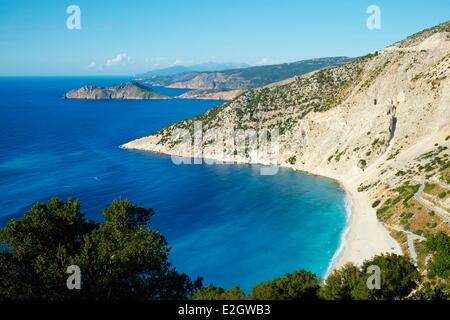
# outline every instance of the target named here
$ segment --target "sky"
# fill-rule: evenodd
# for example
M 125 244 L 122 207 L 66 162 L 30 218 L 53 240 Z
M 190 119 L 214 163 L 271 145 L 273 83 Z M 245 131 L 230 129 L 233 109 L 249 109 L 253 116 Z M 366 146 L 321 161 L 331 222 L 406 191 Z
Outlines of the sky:
M 83 0 L 0 0 L 0 75 L 131 75 L 149 70 L 178 65 L 189 65 L 210 62 L 237 62 L 255 65 L 283 63 L 313 58 L 333 56 L 360 56 L 383 48 L 414 33 L 450 19 L 450 0 L 317 0 L 311 1 L 293 0 Z M 367 8 L 371 5 L 377 5 L 381 11 L 381 29 L 367 29 L 368 16 Z M 67 28 L 67 20 L 74 21 L 66 10 L 71 4 L 80 7 L 80 29 Z

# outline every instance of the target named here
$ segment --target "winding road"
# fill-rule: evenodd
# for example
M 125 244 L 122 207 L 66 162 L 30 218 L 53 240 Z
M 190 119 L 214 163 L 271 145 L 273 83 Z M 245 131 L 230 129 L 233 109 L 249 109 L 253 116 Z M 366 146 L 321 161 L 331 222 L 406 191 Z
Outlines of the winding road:
M 419 202 L 420 204 L 426 208 L 431 211 L 433 211 L 443 219 L 446 223 L 450 223 L 450 214 L 445 210 L 432 204 L 431 202 L 423 198 L 422 195 L 424 191 L 425 187 L 425 180 L 419 180 L 420 186 L 419 190 L 417 192 L 414 196 L 415 200 Z
M 419 202 L 423 206 L 429 210 L 433 211 L 443 219 L 446 223 L 450 223 L 450 214 L 445 210 L 441 208 L 436 206 L 432 203 L 422 197 L 426 185 L 426 181 L 422 179 L 423 180 L 419 180 L 420 185 L 419 189 L 414 196 L 415 200 Z M 414 245 L 414 241 L 426 241 L 426 238 L 405 230 L 398 228 L 386 225 L 387 228 L 407 234 L 407 238 L 408 250 L 411 258 L 417 265 L 417 253 Z M 438 184 L 447 189 L 450 189 L 448 185 L 444 185 L 440 183 Z
M 387 228 L 404 233 L 407 235 L 407 239 L 408 249 L 411 259 L 413 260 L 416 265 L 417 263 L 417 253 L 415 249 L 414 242 L 415 241 L 426 241 L 426 238 L 405 230 L 398 228 L 386 225 Z

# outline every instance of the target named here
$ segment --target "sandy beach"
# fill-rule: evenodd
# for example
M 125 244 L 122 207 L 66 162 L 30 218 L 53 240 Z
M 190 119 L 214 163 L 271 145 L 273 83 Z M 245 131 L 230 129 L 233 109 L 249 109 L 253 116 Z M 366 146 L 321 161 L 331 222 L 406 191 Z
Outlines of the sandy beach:
M 360 264 L 366 260 L 372 258 L 373 256 L 385 253 L 393 253 L 401 255 L 402 253 L 400 246 L 390 235 L 388 231 L 381 222 L 377 221 L 376 210 L 371 207 L 369 200 L 366 194 L 357 192 L 357 185 L 348 184 L 343 181 L 342 183 L 347 193 L 351 200 L 351 211 L 349 224 L 347 233 L 345 236 L 344 243 L 341 252 L 338 252 L 333 262 L 331 269 L 338 268 L 350 262 Z
M 349 197 L 350 217 L 340 247 L 333 260 L 330 269 L 342 266 L 349 262 L 359 264 L 378 255 L 386 253 L 402 254 L 402 250 L 382 222 L 378 221 L 376 209 L 371 207 L 375 200 L 384 200 L 396 195 L 395 188 L 430 174 L 420 169 L 428 165 L 437 177 L 444 167 L 433 166 L 420 156 L 433 151 L 436 158 L 450 144 L 448 103 L 450 96 L 448 71 L 450 67 L 448 56 L 450 44 L 447 32 L 440 32 L 447 24 L 436 29 L 431 29 L 414 39 L 409 39 L 381 51 L 376 55 L 338 67 L 311 73 L 276 84 L 271 88 L 263 88 L 243 94 L 204 117 L 202 125 L 202 141 L 216 141 L 214 134 L 217 128 L 252 128 L 269 127 L 289 123 L 280 139 L 278 163 L 296 170 L 333 179 L 339 182 Z M 129 142 L 123 148 L 171 154 L 181 153 L 185 156 L 196 156 L 197 149 L 192 154 L 179 148 L 179 137 L 173 134 L 176 129 L 184 129 L 193 124 L 186 120 L 163 129 L 153 135 Z M 236 155 L 230 151 L 224 154 L 222 145 L 217 151 L 215 143 L 202 144 L 203 157 L 221 161 L 264 164 L 272 158 L 265 149 L 245 155 Z M 329 72 L 328 77 L 337 81 L 340 85 L 330 92 L 329 102 L 341 95 L 340 103 L 328 109 L 317 112 L 306 101 L 315 101 L 316 97 L 324 94 L 318 85 L 324 72 Z M 394 224 L 401 219 L 400 213 L 392 219 L 386 223 Z M 235 110 L 243 110 L 252 115 L 245 117 Z M 348 87 L 342 88 L 341 79 L 346 79 Z M 358 192 L 358 188 L 363 185 L 367 187 L 366 191 Z M 425 223 L 420 230 L 431 229 Z
M 371 205 L 370 200 L 366 193 L 358 192 L 358 187 L 367 176 L 373 173 L 370 169 L 363 176 L 357 175 L 353 172 L 347 172 L 346 174 L 333 172 L 323 168 L 316 168 L 313 173 L 336 180 L 341 184 L 347 195 L 349 203 L 349 217 L 347 226 L 342 238 L 340 246 L 329 266 L 328 273 L 349 263 L 353 263 L 359 265 L 377 255 L 388 253 L 403 254 L 400 245 L 392 238 L 387 229 L 377 218 L 376 211 Z
M 330 266 L 329 271 L 342 266 L 350 262 L 358 264 L 377 255 L 384 253 L 394 253 L 399 255 L 403 254 L 399 244 L 391 237 L 387 229 L 377 218 L 376 213 L 376 209 L 372 208 L 370 200 L 367 193 L 362 192 L 358 192 L 358 186 L 370 177 L 376 177 L 380 171 L 376 168 L 386 160 L 386 154 L 380 158 L 362 174 L 358 174 L 357 172 L 331 171 L 321 168 L 314 170 L 314 173 L 337 180 L 346 192 L 351 202 L 351 214 L 347 231 L 340 250 L 336 254 Z M 438 141 L 443 141 L 450 131 L 448 125 L 442 127 L 436 132 L 431 132 L 423 137 L 418 143 L 403 152 L 396 160 L 396 164 L 400 169 L 407 164 L 409 159 L 417 157 Z
M 387 229 L 377 218 L 375 209 L 371 207 L 370 201 L 366 193 L 357 192 L 358 187 L 365 178 L 370 175 L 376 174 L 376 164 L 363 173 L 356 171 L 334 171 L 322 166 L 319 166 L 311 170 L 304 168 L 297 168 L 287 165 L 281 165 L 284 167 L 288 167 L 297 171 L 301 171 L 311 174 L 317 175 L 336 180 L 346 192 L 349 204 L 349 218 L 338 249 L 328 267 L 328 273 L 348 263 L 361 264 L 366 260 L 370 259 L 375 256 L 386 253 L 393 253 L 402 255 L 402 251 L 399 244 L 391 237 Z M 153 137 L 146 137 L 131 142 L 120 147 L 127 149 L 134 149 L 160 153 L 169 155 L 175 153 L 174 152 L 154 143 Z M 261 162 L 251 162 L 254 164 L 261 164 Z M 226 159 L 218 159 L 221 161 L 227 162 Z M 245 160 L 241 163 L 248 163 Z

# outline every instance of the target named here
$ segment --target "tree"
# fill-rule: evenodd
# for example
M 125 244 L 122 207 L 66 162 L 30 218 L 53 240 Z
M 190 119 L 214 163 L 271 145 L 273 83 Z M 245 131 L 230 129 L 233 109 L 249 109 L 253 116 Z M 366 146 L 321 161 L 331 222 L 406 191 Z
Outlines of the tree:
M 253 290 L 250 299 L 255 300 L 308 300 L 317 299 L 317 293 L 320 286 L 319 281 L 313 273 L 302 270 L 300 270 L 292 274 L 288 274 L 284 277 L 280 278 L 257 285 Z
M 319 289 L 319 298 L 327 300 L 365 300 L 369 299 L 370 295 L 369 289 L 367 288 L 365 275 L 359 268 L 352 264 L 348 264 L 340 269 L 334 270 L 328 277 L 324 285 Z
M 319 296 L 324 299 L 333 300 L 385 300 L 402 299 L 410 295 L 417 286 L 420 279 L 420 274 L 408 258 L 392 254 L 380 255 L 364 262 L 360 269 L 352 264 L 348 264 L 342 268 L 331 273 L 323 286 L 319 292 Z M 380 268 L 380 289 L 369 289 L 367 283 L 368 277 L 372 275 L 366 272 L 372 266 L 376 266 Z
M 46 204 L 36 204 L 29 212 L 25 213 L 23 220 L 19 221 L 11 220 L 0 232 L 0 254 L 1 258 L 0 271 L 0 297 L 14 299 L 57 299 L 69 294 L 66 285 L 67 275 L 64 268 L 71 265 L 70 257 L 74 257 L 79 252 L 83 236 L 95 229 L 95 224 L 86 221 L 80 213 L 80 205 L 78 201 L 70 200 L 65 204 L 56 199 L 52 199 Z
M 370 290 L 370 299 L 379 300 L 393 300 L 402 299 L 408 296 L 417 286 L 421 278 L 419 273 L 413 263 L 406 257 L 393 254 L 382 255 L 376 256 L 372 259 L 364 262 L 362 266 L 362 271 L 366 271 L 371 266 L 379 266 L 381 273 L 381 288 Z M 367 274 L 366 279 L 369 278 Z
M 168 261 L 169 248 L 164 236 L 148 227 L 154 211 L 132 205 L 128 200 L 114 201 L 110 207 L 104 210 L 104 222 L 98 223 L 86 220 L 80 210 L 80 202 L 71 199 L 66 202 L 53 198 L 47 204 L 37 203 L 20 221 L 12 220 L 0 231 L 0 299 L 43 299 L 47 300 L 64 299 L 173 299 L 185 298 L 195 292 L 201 285 L 200 279 L 193 282 L 184 274 L 178 273 Z M 78 265 L 82 272 L 82 290 L 69 290 L 66 286 L 67 266 Z
M 193 300 L 245 300 L 245 293 L 241 290 L 239 286 L 234 286 L 231 290 L 227 290 L 213 286 L 214 285 L 210 285 L 197 291 L 190 299 Z
M 426 252 L 433 255 L 427 266 L 428 274 L 432 277 L 438 276 L 446 279 L 450 279 L 450 237 L 443 232 L 440 232 L 435 235 L 431 235 L 427 240 L 426 245 Z

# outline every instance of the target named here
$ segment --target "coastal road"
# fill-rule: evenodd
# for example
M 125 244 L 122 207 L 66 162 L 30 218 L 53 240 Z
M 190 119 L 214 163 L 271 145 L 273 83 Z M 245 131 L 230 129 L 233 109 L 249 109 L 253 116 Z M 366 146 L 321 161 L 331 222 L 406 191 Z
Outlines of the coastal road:
M 386 225 L 387 228 L 397 231 L 405 233 L 407 235 L 407 239 L 408 249 L 411 259 L 413 260 L 416 265 L 417 263 L 417 253 L 415 249 L 414 242 L 415 241 L 426 241 L 426 238 L 413 233 L 402 229 L 391 226 Z
M 417 264 L 417 253 L 415 249 L 414 242 L 415 241 L 426 241 L 426 238 L 419 236 L 410 232 L 407 232 L 407 236 L 408 248 L 410 255 L 414 262 L 415 263 Z
M 448 185 L 439 181 L 433 181 L 434 184 L 438 184 L 440 186 L 445 189 L 450 190 L 450 185 Z
M 424 191 L 425 187 L 425 180 L 419 180 L 420 186 L 419 190 L 417 192 L 414 196 L 415 200 L 419 202 L 420 204 L 426 208 L 431 211 L 433 211 L 438 215 L 445 221 L 450 224 L 450 214 L 445 210 L 432 204 L 431 202 L 423 198 L 422 195 Z
M 450 223 L 450 217 L 449 213 L 445 210 L 432 204 L 430 201 L 426 200 L 422 197 L 426 184 L 425 180 L 419 180 L 420 186 L 419 190 L 417 192 L 414 196 L 415 200 L 419 202 L 423 206 L 429 210 L 433 211 L 441 217 L 446 223 Z M 387 228 L 407 234 L 407 238 L 408 250 L 411 258 L 417 265 L 417 253 L 414 245 L 414 241 L 426 241 L 426 238 L 405 230 L 391 226 L 386 225 Z M 444 185 L 444 188 L 449 186 Z

